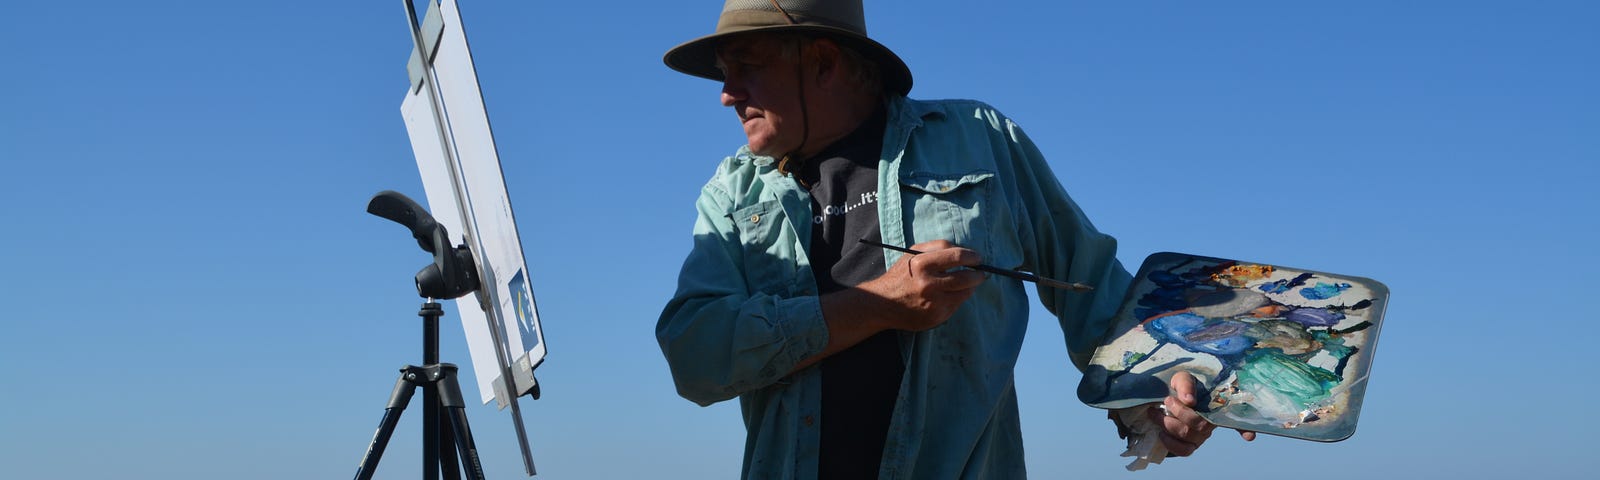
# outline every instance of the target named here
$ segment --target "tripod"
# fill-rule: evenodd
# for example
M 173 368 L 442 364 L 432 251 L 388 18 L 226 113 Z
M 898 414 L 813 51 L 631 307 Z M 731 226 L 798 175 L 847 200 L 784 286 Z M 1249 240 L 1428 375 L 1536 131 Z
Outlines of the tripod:
M 463 468 L 470 479 L 478 480 L 485 479 L 464 410 L 464 403 L 456 376 L 457 366 L 447 363 L 439 364 L 439 318 L 443 312 L 441 306 L 430 298 L 422 306 L 418 315 L 424 318 L 424 340 L 423 367 L 408 365 L 404 367 L 391 395 L 382 420 L 356 474 L 356 480 L 370 480 L 403 412 L 418 387 L 424 391 L 424 479 L 437 480 L 441 472 L 447 480 L 459 480 Z M 457 453 L 466 462 L 458 463 Z

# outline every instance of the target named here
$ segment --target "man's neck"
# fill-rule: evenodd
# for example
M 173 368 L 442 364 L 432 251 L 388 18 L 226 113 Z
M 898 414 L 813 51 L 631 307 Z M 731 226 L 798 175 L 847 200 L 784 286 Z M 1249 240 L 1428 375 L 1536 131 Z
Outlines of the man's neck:
M 835 127 L 816 132 L 804 142 L 802 149 L 792 155 L 801 158 L 810 158 L 856 130 L 880 108 L 882 108 L 883 100 L 881 96 L 869 94 L 859 94 L 849 101 L 836 103 L 837 108 L 823 112 L 813 112 L 823 114 L 814 119 L 813 128 L 822 126 Z

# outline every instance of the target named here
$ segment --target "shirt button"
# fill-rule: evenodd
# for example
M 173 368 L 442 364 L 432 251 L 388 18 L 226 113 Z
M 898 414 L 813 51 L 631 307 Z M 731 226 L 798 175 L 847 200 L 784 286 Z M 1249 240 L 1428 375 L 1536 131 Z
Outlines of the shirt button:
M 808 415 L 803 418 L 802 421 L 805 426 L 812 426 L 814 422 L 813 416 Z
M 751 216 L 750 221 L 753 223 L 759 223 L 760 218 L 760 214 L 755 214 Z

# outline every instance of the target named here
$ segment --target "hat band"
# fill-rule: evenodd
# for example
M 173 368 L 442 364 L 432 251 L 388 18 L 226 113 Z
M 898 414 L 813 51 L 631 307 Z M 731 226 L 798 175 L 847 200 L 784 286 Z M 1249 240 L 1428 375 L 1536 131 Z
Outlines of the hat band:
M 719 16 L 715 34 L 736 32 L 754 28 L 798 25 L 811 25 L 832 27 L 849 31 L 865 37 L 866 33 L 861 26 L 836 21 L 822 17 L 791 13 L 787 16 L 780 12 L 760 10 L 738 10 L 725 12 Z M 794 23 L 789 23 L 792 16 Z

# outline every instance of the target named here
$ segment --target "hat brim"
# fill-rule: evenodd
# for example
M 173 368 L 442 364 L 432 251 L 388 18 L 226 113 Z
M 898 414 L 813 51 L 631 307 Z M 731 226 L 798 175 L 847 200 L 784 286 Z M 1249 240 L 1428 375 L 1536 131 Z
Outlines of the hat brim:
M 912 77 L 908 67 L 896 54 L 878 42 L 848 30 L 824 25 L 770 25 L 752 27 L 736 27 L 688 41 L 667 51 L 662 61 L 669 67 L 684 74 L 720 82 L 725 80 L 723 74 L 716 66 L 716 50 L 718 43 L 730 37 L 754 33 L 782 33 L 786 32 L 821 35 L 845 44 L 879 66 L 885 89 L 905 97 L 912 87 Z

